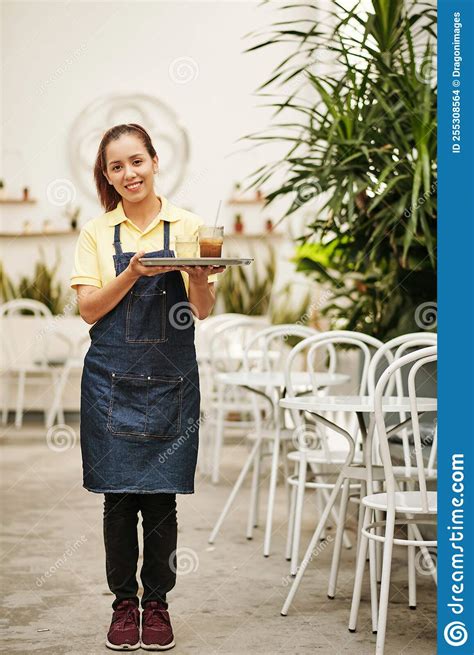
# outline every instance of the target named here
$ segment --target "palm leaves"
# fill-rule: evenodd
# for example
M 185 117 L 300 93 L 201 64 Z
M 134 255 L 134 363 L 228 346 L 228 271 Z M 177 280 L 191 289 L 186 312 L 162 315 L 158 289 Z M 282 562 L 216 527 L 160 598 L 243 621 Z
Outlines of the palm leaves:
M 306 248 L 305 255 L 297 258 L 301 268 L 320 281 L 327 280 L 333 287 L 334 295 L 327 311 L 339 325 L 361 324 L 381 337 L 398 331 L 397 317 L 378 324 L 378 316 L 388 316 L 387 304 L 397 307 L 398 318 L 426 299 L 426 294 L 435 294 L 436 227 L 436 90 L 434 73 L 435 11 L 432 3 L 416 2 L 408 5 L 400 0 L 373 0 L 371 13 L 365 16 L 359 3 L 352 8 L 333 1 L 328 16 L 334 27 L 328 28 L 320 21 L 321 9 L 309 2 L 288 4 L 280 8 L 282 14 L 298 6 L 306 14 L 302 20 L 276 21 L 270 30 L 250 51 L 284 41 L 294 43 L 294 51 L 272 71 L 270 78 L 260 87 L 274 111 L 274 123 L 266 132 L 246 136 L 256 144 L 277 140 L 289 144 L 286 158 L 262 167 L 251 175 L 249 186 L 267 184 L 277 177 L 284 180 L 267 194 L 269 204 L 281 196 L 289 200 L 284 219 L 303 208 L 309 215 L 306 233 L 300 236 Z M 301 84 L 282 98 L 266 93 L 272 87 L 281 94 L 296 78 Z M 421 276 L 426 286 L 421 290 L 418 283 L 408 284 L 406 279 L 419 280 Z M 314 65 L 315 61 L 323 62 L 332 56 L 331 67 Z

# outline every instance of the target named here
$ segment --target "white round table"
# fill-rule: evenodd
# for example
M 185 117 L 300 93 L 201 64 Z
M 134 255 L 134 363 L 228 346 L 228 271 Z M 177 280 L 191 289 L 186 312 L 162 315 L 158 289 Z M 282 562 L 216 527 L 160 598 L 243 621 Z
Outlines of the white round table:
M 275 427 L 275 431 L 272 458 L 264 542 L 264 556 L 268 557 L 270 553 L 271 541 L 271 535 L 280 450 L 280 435 L 283 428 L 280 402 L 285 391 L 285 376 L 283 372 L 277 371 L 252 372 L 241 371 L 229 373 L 216 373 L 216 381 L 221 384 L 220 389 L 225 385 L 233 385 L 245 388 L 266 398 L 272 407 Z M 292 376 L 292 384 L 297 387 L 309 387 L 314 388 L 314 382 L 319 389 L 342 384 L 351 378 L 347 374 L 320 372 L 312 374 L 305 372 L 295 372 Z M 261 439 L 257 439 L 248 457 L 213 529 L 208 542 L 213 543 L 228 512 L 253 462 L 258 455 L 261 444 Z

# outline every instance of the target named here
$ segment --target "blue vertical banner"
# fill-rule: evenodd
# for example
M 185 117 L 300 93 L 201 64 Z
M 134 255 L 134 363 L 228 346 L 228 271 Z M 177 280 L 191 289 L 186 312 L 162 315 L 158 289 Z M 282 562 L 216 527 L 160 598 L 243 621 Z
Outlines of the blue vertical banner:
M 474 0 L 440 0 L 438 4 L 438 168 L 439 256 L 438 323 L 440 343 L 438 375 L 439 385 L 438 560 L 438 655 L 473 655 L 474 651 L 474 516 L 474 350 L 474 311 L 474 177 L 473 136 L 474 104 L 473 100 Z

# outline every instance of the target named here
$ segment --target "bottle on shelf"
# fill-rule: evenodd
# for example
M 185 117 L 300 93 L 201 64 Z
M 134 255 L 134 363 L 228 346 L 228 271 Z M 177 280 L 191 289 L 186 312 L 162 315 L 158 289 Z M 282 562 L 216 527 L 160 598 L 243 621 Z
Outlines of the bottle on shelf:
M 271 233 L 273 230 L 273 223 L 271 219 L 267 219 L 265 223 L 265 228 L 267 233 Z
M 5 185 L 3 179 L 0 179 L 0 199 L 4 199 L 5 197 Z
M 234 232 L 237 233 L 243 233 L 244 229 L 244 224 L 242 220 L 242 216 L 239 212 L 235 215 L 234 222 Z

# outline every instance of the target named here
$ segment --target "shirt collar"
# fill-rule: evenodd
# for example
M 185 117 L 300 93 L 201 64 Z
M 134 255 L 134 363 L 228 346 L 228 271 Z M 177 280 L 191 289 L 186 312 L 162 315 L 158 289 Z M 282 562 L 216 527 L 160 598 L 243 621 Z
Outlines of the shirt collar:
M 171 204 L 162 194 L 158 196 L 161 202 L 161 209 L 156 218 L 167 221 L 172 222 L 178 221 L 179 219 L 172 210 Z M 119 202 L 116 208 L 108 213 L 108 226 L 114 226 L 128 219 L 124 212 L 122 201 Z

